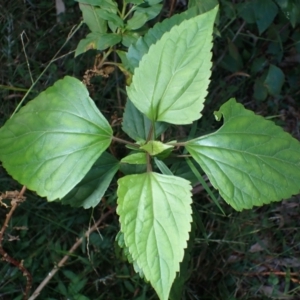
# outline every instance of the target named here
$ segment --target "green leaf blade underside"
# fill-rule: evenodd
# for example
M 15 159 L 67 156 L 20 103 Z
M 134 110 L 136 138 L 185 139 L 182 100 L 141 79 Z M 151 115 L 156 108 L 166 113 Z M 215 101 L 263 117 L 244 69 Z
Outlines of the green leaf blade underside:
M 112 130 L 109 124 L 89 96 L 86 88 L 79 80 L 67 76 L 42 93 L 24 107 L 0 129 L 0 159 L 8 173 L 15 179 L 30 189 L 35 191 L 41 196 L 45 196 L 50 201 L 63 197 L 84 177 L 97 159 L 110 144 L 112 136 Z
M 152 121 L 161 121 L 173 124 L 189 124 L 200 118 L 209 83 L 211 64 L 212 33 L 217 7 L 215 9 L 191 19 L 183 21 L 179 26 L 174 26 L 169 32 L 165 33 L 157 43 L 151 46 L 148 52 L 142 59 L 132 78 L 132 84 L 127 89 L 128 95 L 133 104 Z
M 215 188 L 219 191 L 224 200 L 237 210 L 248 209 L 253 207 L 288 198 L 294 194 L 298 194 L 300 190 L 300 143 L 273 123 L 244 108 L 241 104 L 236 103 L 235 99 L 230 99 L 215 114 L 218 119 L 224 116 L 224 125 L 216 132 L 191 141 L 186 144 L 187 150 L 202 168 Z
M 189 182 L 179 177 L 163 175 L 149 172 L 142 174 L 126 176 L 119 180 L 118 197 L 118 205 L 117 212 L 120 216 L 121 230 L 124 234 L 125 242 L 133 259 L 142 270 L 147 280 L 149 280 L 161 300 L 168 300 L 169 292 L 177 272 L 179 271 L 179 264 L 182 260 L 191 228 L 192 215 L 191 204 L 191 186 Z
M 73 207 L 82 207 L 86 209 L 91 207 L 95 207 L 101 200 L 109 186 L 114 176 L 119 168 L 119 164 L 118 160 L 114 158 L 110 153 L 104 152 L 97 160 L 92 167 L 85 176 L 66 196 L 61 199 L 61 203 L 70 205 Z

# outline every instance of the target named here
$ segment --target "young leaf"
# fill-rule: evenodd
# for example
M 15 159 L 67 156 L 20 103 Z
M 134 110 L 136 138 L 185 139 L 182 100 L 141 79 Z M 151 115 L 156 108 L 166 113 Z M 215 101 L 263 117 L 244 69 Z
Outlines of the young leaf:
M 86 87 L 78 80 L 71 77 L 65 77 L 43 92 L 24 107 L 0 129 L 0 159 L 9 174 L 22 184 L 35 191 L 41 196 L 46 196 L 49 201 L 64 197 L 86 174 L 100 155 L 111 144 L 112 130 L 109 124 L 89 96 Z
M 113 156 L 106 152 L 104 152 L 98 159 L 82 180 L 64 197 L 61 200 L 62 204 L 68 204 L 74 207 L 83 207 L 87 209 L 91 207 L 95 207 L 100 202 L 111 182 L 111 181 L 119 168 L 119 163 Z
M 108 48 L 120 42 L 121 42 L 121 36 L 117 34 L 113 33 L 104 34 L 94 33 L 93 32 L 88 34 L 86 38 L 81 40 L 78 45 L 75 52 L 75 57 L 91 49 L 103 50 Z
M 83 15 L 83 19 L 89 28 L 91 32 L 98 33 L 106 33 L 107 29 L 107 24 L 106 20 L 102 19 L 99 15 L 100 8 L 95 7 L 88 4 L 79 3 L 79 5 Z
M 162 36 L 166 32 L 170 31 L 175 25 L 179 25 L 183 21 L 189 19 L 196 16 L 197 14 L 195 9 L 189 9 L 183 13 L 175 15 L 168 19 L 165 19 L 162 23 L 158 23 L 145 34 L 146 35 L 141 37 L 129 47 L 127 55 L 128 61 L 130 62 L 131 72 L 138 66 L 141 59 L 148 51 L 151 45 L 157 42 Z
M 146 278 L 154 288 L 161 300 L 167 300 L 169 295 L 170 290 L 176 274 L 179 270 L 179 263 L 183 260 L 184 250 L 186 247 L 192 220 L 191 213 L 191 187 L 189 182 L 179 177 L 163 175 L 155 173 L 143 173 L 145 174 L 132 175 L 126 176 L 119 180 L 118 197 L 118 205 L 117 212 L 120 216 L 121 230 L 124 234 L 125 243 L 128 248 L 132 258 L 142 270 Z
M 130 100 L 127 100 L 123 117 L 122 129 L 133 139 L 137 141 L 140 140 L 147 140 L 151 125 L 151 121 L 144 115 L 134 106 Z M 167 128 L 168 124 L 160 122 L 155 122 L 155 138 L 162 134 Z
M 224 124 L 217 132 L 189 141 L 186 145 L 187 150 L 199 164 L 207 175 L 214 187 L 219 190 L 222 197 L 233 207 L 237 210 L 247 209 L 283 199 L 288 198 L 294 194 L 298 194 L 300 190 L 300 143 L 273 123 L 247 110 L 232 98 L 215 113 L 218 120 L 223 116 Z
M 162 121 L 174 124 L 188 124 L 200 118 L 200 112 L 203 108 L 203 104 L 206 95 L 210 77 L 212 38 L 213 25 L 217 10 L 217 8 L 206 13 L 191 19 L 183 21 L 179 26 L 175 26 L 160 39 L 156 44 L 151 46 L 148 53 L 142 59 L 138 68 L 135 69 L 135 73 L 132 80 L 132 84 L 127 89 L 128 95 L 133 104 L 152 121 Z
M 121 158 L 121 163 L 134 164 L 141 164 L 146 165 L 147 163 L 146 153 L 144 152 L 137 152 L 139 153 L 134 153 L 130 154 L 122 159 Z
M 149 154 L 153 156 L 161 153 L 166 150 L 169 150 L 174 148 L 174 146 L 168 145 L 163 143 L 159 141 L 149 141 L 148 143 L 140 147 L 142 149 L 149 153 Z

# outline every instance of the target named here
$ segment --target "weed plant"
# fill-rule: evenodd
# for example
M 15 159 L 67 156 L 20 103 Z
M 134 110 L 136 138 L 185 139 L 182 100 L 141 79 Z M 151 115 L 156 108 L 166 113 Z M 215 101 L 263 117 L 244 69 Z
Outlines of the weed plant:
M 246 299 L 299 299 L 300 238 L 299 234 L 300 198 L 296 196 L 286 201 L 238 213 L 219 199 L 225 215 L 221 214 L 219 209 L 203 191 L 202 186 L 196 185 L 194 189 L 193 218 L 195 222 L 189 247 L 190 259 L 185 261 L 188 270 L 181 299 Z M 213 119 L 213 110 L 234 95 L 248 108 L 266 117 L 272 118 L 295 137 L 299 139 L 299 112 L 300 98 L 299 91 L 300 69 L 292 60 L 300 51 L 300 30 L 287 20 L 280 8 L 271 24 L 261 34 L 255 23 L 243 18 L 242 7 L 234 1 L 220 0 L 219 33 L 216 32 L 212 83 L 202 119 L 193 128 L 193 132 L 201 134 L 211 132 L 219 126 Z M 81 18 L 77 3 L 65 0 L 67 10 L 60 23 L 57 22 L 53 3 L 48 1 L 16 1 L 4 3 L 0 12 L 0 42 L 1 46 L 0 61 L 0 125 L 4 124 L 34 80 L 40 75 L 47 64 L 64 43 L 72 28 Z M 7 253 L 16 260 L 24 261 L 24 265 L 31 273 L 33 281 L 32 291 L 36 288 L 73 245 L 96 220 L 109 209 L 115 208 L 117 183 L 113 183 L 103 201 L 94 209 L 84 210 L 47 202 L 30 192 L 26 193 L 27 200 L 19 206 L 13 215 L 2 242 Z M 96 232 L 92 233 L 71 256 L 65 265 L 43 289 L 38 299 L 158 299 L 151 287 L 138 276 L 115 246 L 115 237 L 119 229 L 118 217 L 112 212 Z M 41 78 L 27 99 L 31 99 L 66 74 L 82 79 L 88 65 L 93 67 L 96 51 L 90 51 L 75 59 L 72 53 L 87 29 L 82 27 L 59 53 L 58 57 Z M 91 93 L 101 111 L 112 121 L 122 116 L 124 79 L 119 71 L 107 78 L 94 78 Z M 0 299 L 21 299 L 26 280 L 18 269 L 0 260 Z M 272 64 L 280 68 L 286 77 L 279 91 L 265 84 Z M 0 191 L 21 190 L 20 186 L 7 175 L 4 169 L 0 169 Z M 166 5 L 160 18 L 167 16 L 172 8 L 179 12 L 186 7 Z M 171 134 L 180 137 L 187 135 L 191 128 L 179 128 Z M 8 209 L 0 206 L 0 220 L 4 220 Z M 180 299 L 175 288 L 171 294 L 172 299 Z M 121 156 L 120 149 L 113 146 L 112 151 Z

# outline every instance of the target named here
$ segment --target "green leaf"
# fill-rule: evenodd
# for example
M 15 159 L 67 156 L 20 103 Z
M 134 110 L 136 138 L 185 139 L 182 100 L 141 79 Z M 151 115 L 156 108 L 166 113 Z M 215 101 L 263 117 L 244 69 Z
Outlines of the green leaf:
M 99 8 L 97 8 L 88 4 L 79 3 L 80 8 L 82 12 L 84 22 L 86 23 L 89 28 L 91 32 L 103 34 L 104 33 L 106 33 L 107 29 L 107 24 L 106 20 L 102 19 L 98 13 L 102 10 Z
M 218 1 L 219 0 L 200 0 L 202 1 L 196 0 L 191 0 L 188 2 L 188 6 L 189 8 L 196 7 L 199 15 L 209 11 L 210 10 L 211 10 L 219 4 Z
M 82 180 L 64 197 L 61 200 L 62 204 L 68 204 L 74 207 L 83 207 L 87 209 L 91 207 L 95 207 L 101 200 L 109 186 L 114 176 L 119 168 L 119 163 L 113 156 L 106 152 L 104 152 L 98 159 Z
M 162 174 L 167 175 L 173 176 L 174 174 L 172 172 L 165 163 L 156 157 L 154 157 L 154 160 L 156 165 L 161 172 Z
M 121 36 L 117 34 L 113 33 L 103 34 L 93 33 L 89 33 L 86 38 L 81 40 L 78 45 L 75 52 L 75 57 L 91 49 L 104 50 L 120 42 L 121 42 Z
M 147 14 L 138 12 L 135 12 L 133 16 L 130 20 L 128 20 L 126 27 L 127 30 L 135 30 L 140 28 L 147 22 L 148 18 Z
M 162 4 L 155 4 L 155 5 L 148 7 L 144 7 L 144 5 L 137 6 L 135 10 L 136 12 L 145 13 L 147 16 L 147 21 L 153 19 L 160 13 L 162 8 Z
M 22 184 L 35 191 L 41 196 L 46 196 L 49 201 L 64 197 L 86 174 L 100 155 L 104 152 L 111 142 L 112 130 L 109 124 L 89 96 L 86 88 L 79 80 L 67 76 L 42 93 L 24 107 L 0 129 L 0 159 L 9 174 Z
M 118 205 L 117 212 L 120 216 L 121 230 L 124 234 L 125 243 L 128 248 L 132 258 L 142 270 L 146 278 L 154 288 L 161 300 L 167 300 L 169 295 L 170 290 L 176 274 L 179 270 L 179 263 L 183 260 L 184 250 L 186 247 L 192 220 L 191 215 L 191 187 L 189 182 L 179 177 L 163 175 L 151 172 L 142 174 L 126 176 L 119 180 L 118 197 Z
M 74 0 L 76 1 L 84 4 L 88 4 L 92 6 L 100 6 L 101 8 L 111 12 L 115 13 L 118 11 L 118 7 L 116 2 L 112 0 Z
M 136 42 L 139 37 L 139 34 L 135 32 L 127 31 L 125 31 L 122 35 L 122 43 L 124 46 L 128 48 L 132 44 Z
M 275 0 L 280 7 L 287 19 L 289 20 L 293 27 L 295 27 L 298 22 L 299 24 L 300 16 L 300 4 L 298 0 Z
M 140 112 L 132 103 L 128 98 L 125 108 L 123 119 L 122 127 L 123 131 L 127 133 L 131 138 L 137 141 L 140 140 L 147 140 L 148 135 L 151 127 L 151 121 Z M 168 124 L 160 122 L 155 122 L 155 133 L 156 131 L 155 138 L 156 138 L 164 132 L 168 128 Z
M 75 57 L 84 53 L 88 51 L 89 50 L 98 48 L 97 47 L 97 41 L 98 35 L 96 34 L 91 33 L 85 38 L 80 40 L 79 44 L 77 46 L 75 53 Z
M 111 21 L 115 26 L 120 27 L 122 28 L 124 24 L 123 20 L 115 13 L 109 12 L 111 11 L 103 10 L 103 9 L 99 11 L 98 14 L 102 19 L 109 21 Z
M 133 153 L 128 155 L 122 159 L 121 158 L 121 163 L 136 164 L 147 164 L 146 152 L 139 152 L 137 153 Z
M 141 37 L 134 43 L 129 47 L 127 56 L 129 61 L 131 65 L 131 69 L 132 71 L 138 66 L 141 59 L 148 51 L 151 45 L 157 42 L 162 36 L 166 32 L 170 31 L 175 25 L 179 25 L 183 20 L 189 19 L 196 16 L 197 14 L 195 9 L 191 9 L 183 13 L 175 15 L 168 19 L 165 19 L 162 23 L 158 23 L 145 34 L 145 36 Z
M 264 82 L 264 85 L 267 89 L 270 95 L 276 96 L 280 94 L 283 84 L 284 84 L 285 76 L 281 69 L 279 68 L 274 65 L 270 65 L 267 76 Z
M 271 0 L 254 0 L 242 4 L 240 12 L 240 15 L 244 18 L 246 22 L 251 23 L 256 22 L 257 25 L 259 30 L 259 34 L 261 34 L 270 26 L 278 12 L 278 9 L 275 3 Z
M 224 124 L 217 132 L 198 138 L 187 143 L 185 147 L 206 173 L 212 184 L 229 204 L 237 210 L 247 209 L 283 199 L 288 198 L 294 194 L 298 194 L 300 190 L 300 143 L 273 123 L 247 110 L 240 104 L 236 103 L 235 99 L 231 99 L 215 113 L 218 120 L 223 116 Z
M 140 147 L 142 149 L 149 153 L 149 154 L 153 156 L 161 153 L 166 150 L 172 149 L 175 147 L 170 145 L 164 144 L 162 142 L 158 141 L 149 141 L 148 143 Z
M 212 35 L 214 20 L 216 15 L 217 9 L 191 19 L 183 21 L 179 26 L 173 27 L 170 32 L 165 33 L 161 39 L 154 45 L 150 48 L 148 53 L 144 55 L 138 68 L 136 68 L 132 80 L 132 84 L 127 89 L 128 95 L 133 104 L 152 121 L 162 121 L 174 124 L 189 124 L 201 117 L 200 112 L 203 108 L 203 103 L 207 94 L 207 90 L 210 76 L 211 62 Z

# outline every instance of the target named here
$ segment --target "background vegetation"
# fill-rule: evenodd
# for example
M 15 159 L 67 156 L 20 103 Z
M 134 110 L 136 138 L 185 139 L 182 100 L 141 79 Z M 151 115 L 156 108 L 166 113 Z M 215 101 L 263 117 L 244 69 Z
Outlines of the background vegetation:
M 286 201 L 237 213 L 219 198 L 220 204 L 227 215 L 222 214 L 199 185 L 194 188 L 194 226 L 185 264 L 187 270 L 181 280 L 187 280 L 183 288 L 183 296 L 179 296 L 179 284 L 175 285 L 171 299 L 300 299 L 300 233 L 300 197 L 296 196 Z M 219 17 L 215 33 L 212 81 L 203 117 L 193 128 L 195 134 L 210 132 L 219 125 L 214 121 L 213 112 L 233 95 L 248 108 L 264 116 L 272 119 L 299 140 L 300 96 L 300 29 L 297 23 L 300 19 L 300 6 L 297 1 L 269 0 L 236 1 L 221 0 Z M 73 27 L 80 22 L 81 16 L 77 1 L 65 0 L 66 13 L 57 21 L 54 1 L 2 1 L 0 15 L 0 126 L 8 119 L 29 87 L 64 44 Z M 95 221 L 115 207 L 115 186 L 111 185 L 109 193 L 94 210 L 76 209 L 56 203 L 48 203 L 31 192 L 26 192 L 27 200 L 17 208 L 9 224 L 2 242 L 3 247 L 10 256 L 22 262 L 32 275 L 33 284 L 32 293 L 42 281 L 73 245 Z M 153 290 L 134 273 L 133 269 L 122 257 L 115 246 L 115 236 L 119 230 L 118 217 L 111 212 L 100 225 L 99 230 L 92 233 L 72 255 L 65 265 L 42 291 L 38 299 L 157 299 Z M 94 66 L 96 52 L 90 51 L 74 59 L 74 51 L 79 41 L 87 32 L 87 28 L 83 26 L 61 51 L 29 95 L 28 101 L 59 79 L 66 75 L 73 75 L 82 80 L 86 71 Z M 108 78 L 94 77 L 91 82 L 90 91 L 98 106 L 117 128 L 121 121 L 124 102 L 124 77 L 116 70 Z M 18 269 L 4 261 L 0 261 L 0 299 L 20 299 L 27 280 Z M 184 1 L 165 1 L 163 10 L 157 19 L 148 24 L 149 28 L 158 21 L 186 9 L 189 4 Z M 21 190 L 20 186 L 0 168 L 0 191 Z M 198 5 L 199 11 L 203 8 L 203 3 L 210 4 L 217 1 L 193 1 L 189 5 Z M 187 134 L 191 128 L 179 128 L 175 135 L 181 137 Z M 0 221 L 4 221 L 8 209 L 0 206 Z M 120 158 L 122 154 L 117 147 L 111 147 L 110 151 Z

